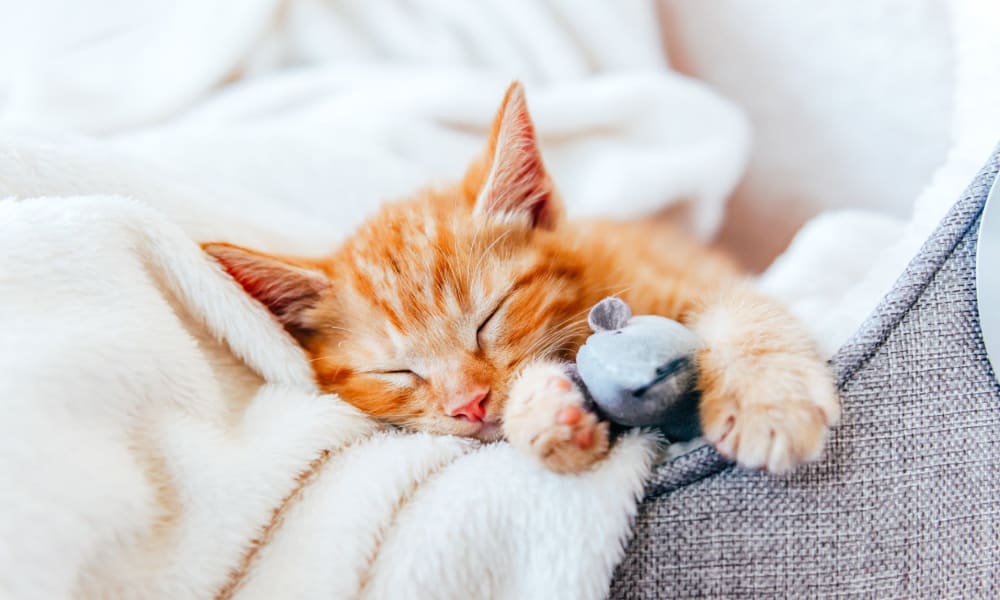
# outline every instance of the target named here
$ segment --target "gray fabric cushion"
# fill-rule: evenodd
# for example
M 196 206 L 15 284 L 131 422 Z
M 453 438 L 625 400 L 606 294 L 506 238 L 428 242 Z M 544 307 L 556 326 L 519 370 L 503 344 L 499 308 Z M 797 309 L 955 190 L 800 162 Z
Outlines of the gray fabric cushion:
M 612 583 L 612 598 L 708 597 L 1000 598 L 1000 386 L 986 356 L 979 328 L 975 296 L 975 245 L 979 215 L 1000 161 L 996 152 L 869 320 L 833 360 L 844 403 L 843 423 L 836 429 L 824 460 L 783 478 L 736 469 L 705 446 L 663 465 L 651 482 L 636 522 L 635 535 Z

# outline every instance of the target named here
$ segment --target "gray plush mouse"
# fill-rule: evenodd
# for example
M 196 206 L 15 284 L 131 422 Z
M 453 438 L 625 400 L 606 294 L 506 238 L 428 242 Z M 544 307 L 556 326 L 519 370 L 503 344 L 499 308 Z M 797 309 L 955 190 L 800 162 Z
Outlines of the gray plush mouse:
M 609 297 L 594 306 L 589 313 L 589 323 L 594 332 L 578 351 L 576 368 L 579 378 L 601 413 L 613 423 L 628 426 L 646 426 L 660 428 L 672 441 L 686 441 L 701 435 L 698 417 L 695 356 L 701 344 L 700 339 L 685 326 L 671 319 L 654 315 L 632 316 L 629 306 L 619 298 Z

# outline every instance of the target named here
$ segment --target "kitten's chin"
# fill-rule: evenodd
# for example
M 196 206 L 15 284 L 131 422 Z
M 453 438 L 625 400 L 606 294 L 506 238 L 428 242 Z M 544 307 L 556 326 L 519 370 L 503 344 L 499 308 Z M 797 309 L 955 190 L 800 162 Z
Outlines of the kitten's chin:
M 483 422 L 478 430 L 469 436 L 484 442 L 499 441 L 502 437 L 502 428 L 500 422 Z
M 449 419 L 445 421 L 436 421 L 423 426 L 410 424 L 407 429 L 441 435 L 450 435 L 475 439 L 485 442 L 497 441 L 503 438 L 501 422 L 497 421 L 470 422 L 465 420 L 457 420 Z

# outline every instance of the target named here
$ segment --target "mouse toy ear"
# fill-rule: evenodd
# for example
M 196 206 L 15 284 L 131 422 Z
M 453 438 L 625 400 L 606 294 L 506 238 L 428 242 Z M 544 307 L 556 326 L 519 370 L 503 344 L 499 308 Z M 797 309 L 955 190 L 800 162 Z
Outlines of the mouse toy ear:
M 630 308 L 623 300 L 615 297 L 609 297 L 604 299 L 594 306 L 589 313 L 588 320 L 590 326 L 593 331 L 615 330 L 624 327 L 632 315 Z

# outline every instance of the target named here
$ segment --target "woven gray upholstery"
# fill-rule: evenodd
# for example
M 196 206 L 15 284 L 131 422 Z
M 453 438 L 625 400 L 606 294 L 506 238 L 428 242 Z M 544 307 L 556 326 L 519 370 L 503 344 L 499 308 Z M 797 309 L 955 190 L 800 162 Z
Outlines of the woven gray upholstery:
M 975 243 L 979 215 L 1000 161 L 996 152 L 878 308 L 833 361 L 844 404 L 842 424 L 836 429 L 824 460 L 784 479 L 736 469 L 705 446 L 664 465 L 652 480 L 636 521 L 635 536 L 612 584 L 612 598 L 847 597 L 856 598 L 1000 598 L 1000 387 L 986 357 L 979 328 L 975 296 Z

